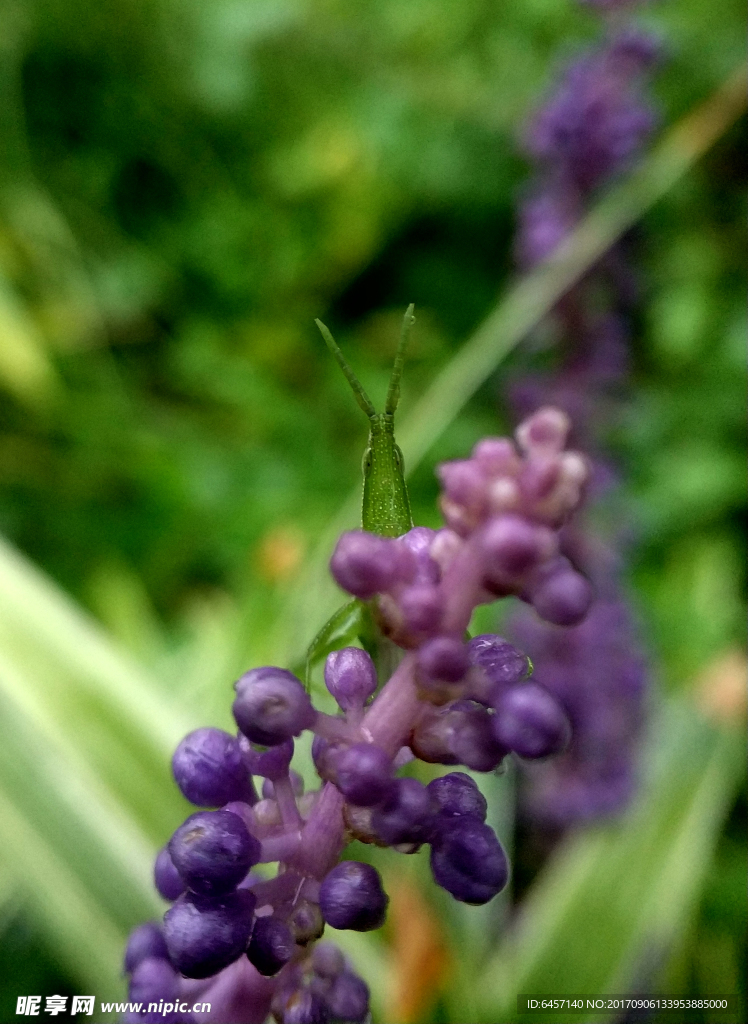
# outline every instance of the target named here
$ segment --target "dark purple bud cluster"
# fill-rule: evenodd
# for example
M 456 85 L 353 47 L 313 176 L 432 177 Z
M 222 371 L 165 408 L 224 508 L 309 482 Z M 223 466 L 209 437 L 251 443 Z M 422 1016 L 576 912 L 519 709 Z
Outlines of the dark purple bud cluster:
M 511 751 L 524 758 L 543 758 L 565 748 L 570 730 L 562 706 L 546 688 L 528 681 L 529 660 L 502 638 L 487 634 L 466 642 L 465 633 L 475 606 L 502 594 L 517 594 L 556 622 L 579 622 L 591 597 L 588 583 L 559 552 L 558 531 L 580 500 L 587 473 L 584 457 L 563 449 L 570 424 L 562 413 L 547 407 L 519 426 L 516 445 L 505 439 L 489 439 L 477 445 L 470 460 L 442 465 L 444 531 L 417 528 L 397 539 L 356 531 L 342 536 L 330 563 L 337 582 L 369 604 L 388 644 L 402 647 L 402 659 L 388 680 L 379 680 L 370 655 L 351 646 L 328 655 L 323 676 L 340 712 L 328 715 L 315 709 L 302 683 L 290 671 L 270 666 L 251 669 L 237 681 L 233 710 L 238 736 L 209 728 L 196 730 L 181 742 L 173 758 L 173 774 L 183 794 L 199 808 L 178 828 L 156 860 L 155 881 L 160 894 L 171 902 L 162 931 L 149 925 L 133 933 L 126 960 L 136 991 L 196 991 L 221 1008 L 221 1020 L 264 1020 L 269 1008 L 279 1024 L 363 1022 L 368 1015 L 368 990 L 333 947 L 315 945 L 327 926 L 364 932 L 383 926 L 389 901 L 374 866 L 340 858 L 345 843 L 354 838 L 409 854 L 429 844 L 433 879 L 459 901 L 484 904 L 505 887 L 509 868 L 503 848 L 486 820 L 486 802 L 471 777 L 456 771 L 426 785 L 397 773 L 414 756 L 430 763 L 492 772 Z M 305 730 L 314 732 L 313 758 L 322 782 L 319 789 L 305 794 L 302 779 L 291 770 L 295 737 Z M 275 878 L 263 878 L 252 868 L 275 861 L 281 865 Z

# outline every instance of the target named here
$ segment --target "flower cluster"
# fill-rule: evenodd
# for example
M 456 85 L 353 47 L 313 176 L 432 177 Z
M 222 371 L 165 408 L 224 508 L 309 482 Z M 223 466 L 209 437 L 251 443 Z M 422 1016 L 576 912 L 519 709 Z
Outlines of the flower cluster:
M 173 756 L 173 775 L 184 796 L 199 808 L 176 831 L 155 861 L 157 891 L 171 903 L 162 926 L 146 924 L 132 934 L 124 963 L 130 977 L 130 998 L 145 1003 L 197 996 L 212 1004 L 211 1020 L 261 1023 L 270 1011 L 279 1024 L 363 1023 L 368 1013 L 368 989 L 333 945 L 318 942 L 326 926 L 368 932 L 383 924 L 389 903 L 378 872 L 369 864 L 339 858 L 346 843 L 354 838 L 408 854 L 428 843 L 433 879 L 456 899 L 474 906 L 488 902 L 506 886 L 509 870 L 506 854 L 486 819 L 487 803 L 470 775 L 452 770 L 426 784 L 397 772 L 414 756 L 429 763 L 484 772 L 496 769 L 510 752 L 531 760 L 562 752 L 570 740 L 570 724 L 561 704 L 546 687 L 528 679 L 528 659 L 499 636 L 465 637 L 475 605 L 509 594 L 518 595 L 548 621 L 568 625 L 581 622 L 593 599 L 589 583 L 559 551 L 559 531 L 580 502 L 589 469 L 582 455 L 564 449 L 570 422 L 559 410 L 543 408 L 517 428 L 517 446 L 507 439 L 481 440 L 468 460 L 441 465 L 443 530 L 415 529 L 396 539 L 353 530 L 339 538 L 330 567 L 341 588 L 369 605 L 385 641 L 400 648 L 403 657 L 388 680 L 379 680 L 370 654 L 355 646 L 332 652 L 325 663 L 325 684 L 340 708 L 334 716 L 315 709 L 302 683 L 284 668 L 252 668 L 236 682 L 233 707 L 237 736 L 212 728 L 197 729 L 182 741 Z M 308 793 L 291 767 L 295 738 L 307 729 L 314 733 L 313 757 L 322 785 Z M 278 862 L 277 876 L 264 879 L 254 867 Z M 193 1019 L 175 1010 L 172 1021 Z
M 563 705 L 573 725 L 573 739 L 562 757 L 524 772 L 520 805 L 531 821 L 560 828 L 623 809 L 634 789 L 636 755 L 643 721 L 646 674 L 635 625 L 620 583 L 619 538 L 603 538 L 591 527 L 588 516 L 561 531 L 561 549 L 592 579 L 598 597 L 584 623 L 563 632 L 523 610 L 511 618 L 507 633 L 525 646 L 535 665 L 535 676 Z M 619 28 L 603 44 L 569 66 L 551 96 L 529 125 L 525 143 L 538 168 L 532 192 L 519 209 L 518 257 L 530 266 L 548 256 L 579 222 L 594 192 L 628 167 L 649 136 L 656 120 L 641 87 L 659 52 L 658 40 L 634 27 Z M 553 317 L 558 356 L 556 370 L 517 378 L 507 387 L 511 404 L 520 418 L 549 403 L 566 411 L 574 421 L 575 441 L 592 454 L 591 507 L 612 496 L 619 476 L 606 450 L 606 434 L 617 419 L 627 383 L 630 341 L 629 320 L 638 292 L 622 243 L 609 252 L 556 306 Z M 624 6 L 619 0 L 588 0 L 600 9 Z

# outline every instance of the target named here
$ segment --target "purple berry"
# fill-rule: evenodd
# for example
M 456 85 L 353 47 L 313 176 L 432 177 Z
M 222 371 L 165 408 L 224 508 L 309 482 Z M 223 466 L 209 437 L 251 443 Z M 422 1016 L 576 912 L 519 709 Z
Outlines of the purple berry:
M 409 777 L 396 779 L 392 790 L 384 803 L 373 811 L 372 825 L 379 838 L 389 845 L 410 844 L 420 844 L 428 841 L 436 812 L 436 804 L 426 786 L 415 779 Z
M 481 669 L 485 674 L 494 691 L 520 682 L 528 676 L 531 668 L 528 657 L 518 650 L 500 636 L 491 634 L 483 634 L 473 638 L 468 642 L 468 647 L 471 663 Z
M 347 647 L 340 650 L 331 652 L 326 659 L 324 673 L 325 683 L 329 691 L 343 710 L 350 710 L 363 707 L 368 699 L 377 689 L 377 675 L 372 659 L 364 650 L 354 647 Z
M 503 889 L 508 879 L 508 862 L 503 849 L 492 829 L 472 816 L 466 815 L 442 822 L 442 828 L 432 841 L 431 866 L 435 881 L 459 901 L 473 905 L 480 905 L 489 901 Z
M 129 936 L 124 957 L 124 969 L 126 973 L 132 973 L 141 961 L 151 958 L 168 960 L 168 953 L 161 928 L 154 922 L 149 921 L 133 929 Z
M 380 803 L 387 795 L 392 785 L 392 761 L 383 749 L 371 743 L 358 743 L 342 750 L 335 759 L 336 781 L 339 789 L 350 802 L 359 806 L 370 807 Z
M 200 728 L 187 735 L 179 744 L 172 759 L 172 770 L 177 784 L 184 795 L 192 803 L 202 807 L 218 807 L 232 801 L 254 802 L 254 794 L 250 776 L 237 739 L 224 731 L 214 728 Z
M 174 864 L 167 845 L 159 851 L 155 862 L 154 873 L 154 881 L 156 889 L 163 898 L 171 902 L 177 899 L 185 890 L 185 883 Z
M 256 897 L 248 889 L 242 889 L 217 897 L 208 897 L 193 893 L 184 894 L 166 913 L 164 919 L 164 933 L 171 961 L 182 974 L 190 978 L 206 978 L 212 976 L 237 959 L 246 950 L 251 934 Z
M 273 977 L 291 959 L 296 947 L 292 934 L 287 925 L 273 916 L 266 916 L 256 918 L 246 956 L 261 975 Z
M 418 652 L 418 669 L 421 676 L 429 681 L 440 681 L 448 683 L 456 683 L 463 679 L 470 666 L 470 661 L 468 649 L 460 640 L 446 636 L 440 636 L 426 641 L 420 648 Z
M 191 816 L 177 829 L 169 843 L 169 852 L 176 868 L 187 885 L 192 891 L 208 896 L 228 892 L 239 884 L 252 866 L 258 862 L 261 854 L 261 844 L 247 829 L 242 819 L 230 811 L 219 810 L 195 813 Z
M 325 919 L 333 928 L 367 931 L 379 928 L 384 922 L 389 900 L 382 887 L 380 876 L 372 866 L 354 861 L 342 861 L 325 876 L 320 888 L 320 908 Z
M 309 697 L 301 683 L 292 673 L 276 667 L 262 667 L 246 672 L 235 684 L 236 696 L 232 709 L 237 724 L 246 737 L 255 743 L 265 746 L 272 746 L 283 743 L 314 724 L 315 714 Z
M 398 583 L 411 581 L 416 571 L 416 558 L 407 546 L 399 544 L 395 539 L 383 537 L 361 530 L 344 533 L 339 540 L 332 557 L 330 565 L 331 572 L 337 583 L 345 590 L 362 600 L 369 600 L 376 594 L 389 590 Z
M 173 1001 L 177 994 L 177 975 L 173 967 L 166 958 L 159 957 L 151 957 L 141 960 L 133 970 L 128 989 L 128 996 L 131 1001 L 147 1004 L 151 1002 L 158 1002 L 161 998 L 165 1001 Z
M 362 1024 L 367 1018 L 369 1010 L 369 989 L 365 982 L 353 972 L 345 971 L 335 980 L 325 1000 L 332 1019 L 336 1021 L 343 1021 L 347 1024 Z
M 439 810 L 441 818 L 460 818 L 466 816 L 471 817 L 480 822 L 485 822 L 487 811 L 487 801 L 472 778 L 461 772 L 453 772 L 431 781 L 427 787 Z
M 528 683 L 512 688 L 505 692 L 497 702 L 494 729 L 497 740 L 524 758 L 539 758 L 559 753 L 567 746 L 571 737 L 571 726 L 562 706 L 550 692 L 537 683 Z

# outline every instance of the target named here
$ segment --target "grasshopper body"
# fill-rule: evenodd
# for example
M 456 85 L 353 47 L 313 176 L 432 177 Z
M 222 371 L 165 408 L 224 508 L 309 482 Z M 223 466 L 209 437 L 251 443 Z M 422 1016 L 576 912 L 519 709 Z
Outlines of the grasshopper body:
M 325 341 L 341 368 L 353 391 L 358 403 L 369 419 L 369 437 L 363 460 L 362 529 L 388 537 L 401 536 L 413 527 L 409 498 L 405 481 L 403 457 L 394 436 L 394 418 L 399 398 L 402 369 L 410 329 L 415 320 L 412 303 L 406 311 L 387 395 L 384 412 L 378 413 L 325 325 L 316 321 Z M 389 645 L 389 641 L 378 638 L 369 608 L 360 601 L 354 600 L 340 608 L 322 628 L 308 648 L 305 673 L 308 686 L 312 667 L 329 653 L 357 637 L 372 654 L 372 649 Z

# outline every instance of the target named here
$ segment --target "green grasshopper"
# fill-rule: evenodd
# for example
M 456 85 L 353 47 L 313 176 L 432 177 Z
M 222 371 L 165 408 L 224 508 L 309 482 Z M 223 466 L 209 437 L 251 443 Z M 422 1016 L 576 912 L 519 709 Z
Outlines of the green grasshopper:
M 326 326 L 319 320 L 315 321 L 325 341 L 349 383 L 358 404 L 369 418 L 369 439 L 362 461 L 363 487 L 361 524 L 363 529 L 384 536 L 397 537 L 414 527 L 404 475 L 403 455 L 394 437 L 394 418 L 400 395 L 400 382 L 410 330 L 415 320 L 412 303 L 405 314 L 388 389 L 384 412 L 378 413 Z M 379 635 L 367 604 L 354 599 L 338 609 L 317 634 L 306 653 L 305 680 L 308 688 L 313 667 L 331 652 L 358 638 L 382 669 L 387 668 L 382 662 L 393 654 L 392 645 Z

